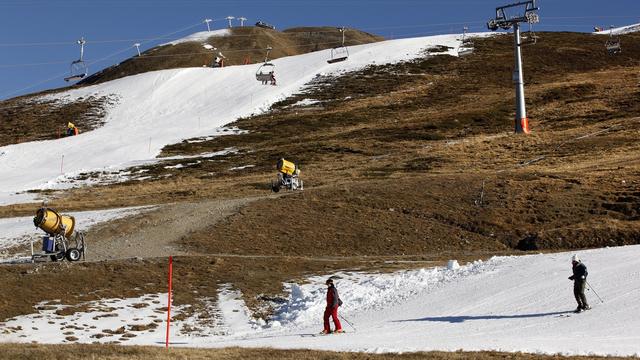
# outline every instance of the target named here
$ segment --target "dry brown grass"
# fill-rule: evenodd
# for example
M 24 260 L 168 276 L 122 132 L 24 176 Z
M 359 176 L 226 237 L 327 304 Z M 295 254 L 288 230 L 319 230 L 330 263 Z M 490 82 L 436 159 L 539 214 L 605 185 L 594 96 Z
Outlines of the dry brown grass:
M 482 352 L 427 352 L 396 354 L 343 353 L 323 351 L 301 350 L 251 349 L 232 348 L 218 349 L 195 349 L 175 348 L 167 349 L 156 347 L 97 345 L 48 345 L 0 344 L 0 359 L 22 359 L 26 360 L 45 359 L 59 360 L 68 359 L 114 360 L 126 359 L 128 360 L 165 359 L 204 360 L 229 359 L 227 360 L 242 359 L 267 360 L 277 359 L 288 360 L 328 359 L 345 360 L 415 360 L 419 359 L 442 360 L 476 359 L 483 360 L 514 359 L 534 360 L 557 359 L 574 359 L 579 360 L 604 359 L 604 357 L 586 356 L 552 356 L 517 353 Z M 617 357 L 606 357 L 606 359 L 625 359 Z

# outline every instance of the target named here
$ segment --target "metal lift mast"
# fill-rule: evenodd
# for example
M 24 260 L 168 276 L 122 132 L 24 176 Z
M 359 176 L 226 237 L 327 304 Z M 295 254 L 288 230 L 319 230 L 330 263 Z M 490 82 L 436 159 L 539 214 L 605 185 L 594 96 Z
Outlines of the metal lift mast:
M 524 90 L 523 71 L 522 66 L 520 24 L 525 23 L 533 24 L 539 22 L 539 17 L 536 11 L 540 10 L 536 5 L 536 0 L 529 0 L 508 5 L 496 8 L 496 17 L 488 22 L 487 26 L 490 30 L 495 31 L 501 28 L 505 30 L 514 29 L 515 67 L 513 75 L 513 79 L 516 89 L 516 106 L 515 129 L 515 133 L 529 133 L 530 131 L 526 110 Z M 524 5 L 524 14 L 511 17 L 508 17 L 505 10 L 513 8 L 520 8 Z

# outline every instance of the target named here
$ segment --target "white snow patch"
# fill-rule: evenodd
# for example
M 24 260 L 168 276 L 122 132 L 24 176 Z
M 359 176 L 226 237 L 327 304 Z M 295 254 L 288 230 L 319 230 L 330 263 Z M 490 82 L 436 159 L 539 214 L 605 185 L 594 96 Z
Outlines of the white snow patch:
M 615 35 L 619 35 L 631 33 L 640 32 L 640 23 L 639 23 L 611 29 L 604 29 L 600 31 L 593 32 L 593 34 L 602 35 L 608 35 L 612 34 Z
M 227 334 L 231 336 L 237 336 L 250 334 L 255 332 L 259 327 L 258 323 L 251 318 L 249 309 L 246 306 L 240 291 L 232 290 L 230 285 L 226 284 L 221 287 L 218 296 L 218 306 L 221 312 L 222 318 L 227 329 Z
M 161 44 L 158 46 L 172 45 L 176 45 L 181 43 L 190 42 L 200 42 L 205 41 L 211 37 L 219 37 L 231 35 L 230 29 L 218 29 L 220 30 L 206 31 L 198 32 L 182 38 L 166 43 Z
M 305 98 L 289 106 L 292 107 L 303 106 L 307 106 L 317 104 L 321 102 L 318 100 L 313 99 Z
M 138 298 L 120 299 L 104 299 L 99 301 L 84 303 L 91 309 L 86 312 L 77 312 L 73 315 L 59 316 L 54 312 L 68 307 L 68 305 L 44 303 L 39 304 L 35 307 L 41 309 L 35 314 L 17 317 L 4 322 L 0 327 L 3 334 L 3 342 L 32 342 L 53 344 L 74 342 L 83 343 L 97 342 L 102 343 L 117 341 L 129 344 L 164 344 L 166 324 L 166 310 L 161 309 L 166 306 L 167 294 L 149 294 Z M 172 328 L 179 333 L 181 322 L 176 322 Z M 178 315 L 181 309 L 177 307 L 173 313 Z M 133 337 L 122 336 L 126 333 L 136 335 Z M 140 325 L 140 329 L 149 328 L 144 330 L 138 330 L 134 327 Z M 66 338 L 75 337 L 75 341 Z
M 229 170 L 233 171 L 237 170 L 241 170 L 254 167 L 256 166 L 252 164 L 248 165 L 247 165 L 235 167 L 230 168 Z

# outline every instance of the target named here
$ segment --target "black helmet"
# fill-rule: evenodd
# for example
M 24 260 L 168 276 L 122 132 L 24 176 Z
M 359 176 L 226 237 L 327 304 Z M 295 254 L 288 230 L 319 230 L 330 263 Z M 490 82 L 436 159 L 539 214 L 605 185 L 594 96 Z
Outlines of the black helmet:
M 333 280 L 332 278 L 328 278 L 325 283 L 326 285 L 333 284 Z

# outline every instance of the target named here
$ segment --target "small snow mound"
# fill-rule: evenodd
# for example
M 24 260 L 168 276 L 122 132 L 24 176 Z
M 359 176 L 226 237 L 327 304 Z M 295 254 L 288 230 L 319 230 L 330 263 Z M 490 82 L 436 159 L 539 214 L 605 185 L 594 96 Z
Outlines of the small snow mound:
M 341 298 L 345 302 L 344 306 L 347 313 L 365 311 L 384 308 L 390 304 L 397 304 L 440 287 L 444 284 L 462 278 L 492 271 L 495 266 L 505 259 L 496 257 L 487 262 L 477 261 L 457 268 L 451 271 L 445 268 L 438 268 L 403 271 L 389 274 L 347 273 L 336 274 L 336 278 L 341 279 L 335 282 Z M 325 300 L 326 288 L 324 284 L 325 276 L 308 278 L 308 283 L 303 285 L 293 284 L 285 284 L 290 293 L 288 301 L 276 309 L 273 319 L 283 326 L 292 327 L 304 327 L 315 323 L 323 312 L 326 305 Z
M 447 269 L 450 270 L 456 270 L 460 268 L 460 266 L 457 260 L 449 260 L 447 264 Z

